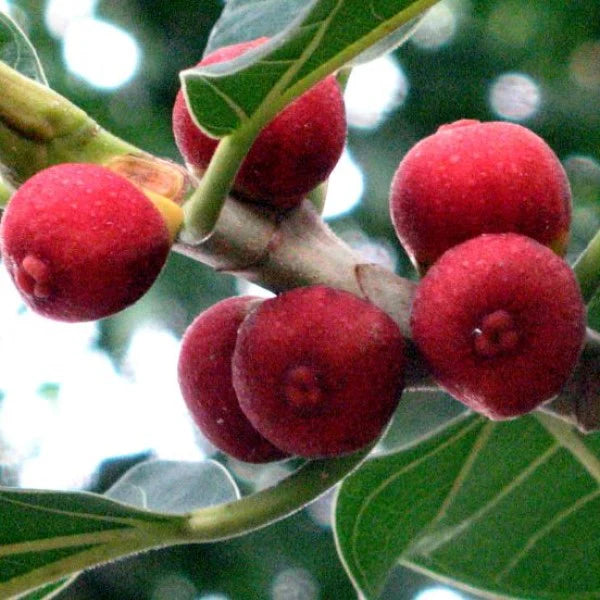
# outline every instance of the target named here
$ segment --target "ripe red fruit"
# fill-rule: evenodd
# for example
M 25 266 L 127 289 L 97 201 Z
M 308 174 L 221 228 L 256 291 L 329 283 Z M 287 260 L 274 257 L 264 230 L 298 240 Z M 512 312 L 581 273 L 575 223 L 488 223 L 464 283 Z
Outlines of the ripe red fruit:
M 381 432 L 395 409 L 402 389 L 404 365 L 404 343 L 398 327 L 392 319 L 375 306 L 347 292 L 321 286 L 295 289 L 263 302 L 244 322 L 240 328 L 233 359 L 233 383 L 242 410 L 256 429 L 276 446 L 290 453 L 306 457 L 334 456 L 355 451 L 373 441 Z
M 287 456 L 262 437 L 253 427 L 241 411 L 231 380 L 231 363 L 239 326 L 260 299 L 249 296 L 231 298 L 221 301 L 199 315 L 188 328 L 183 339 L 178 365 L 179 384 L 186 404 L 195 422 L 206 437 L 221 450 L 242 461 L 260 463 L 281 459 Z
M 585 334 L 585 307 L 573 272 L 563 260 L 546 247 L 527 237 L 510 234 L 485 234 L 450 249 L 433 265 L 419 285 L 412 306 L 411 323 L 414 340 L 441 386 L 466 405 L 494 419 L 501 419 L 525 414 L 558 393 L 572 372 L 582 348 Z
M 51 167 L 36 174 L 21 186 L 11 199 L 3 216 L 0 232 L 3 258 L 10 274 L 27 305 L 44 316 L 63 321 L 82 321 L 98 319 L 119 311 L 138 300 L 154 282 L 167 258 L 171 243 L 169 232 L 162 216 L 152 203 L 139 189 L 122 177 L 99 165 L 69 163 Z
M 436 133 L 418 142 L 403 158 L 393 178 L 390 196 L 391 217 L 398 237 L 417 268 L 423 272 L 450 247 L 483 233 L 514 232 L 529 236 L 550 247 L 560 255 L 564 255 L 568 241 L 571 211 L 571 193 L 566 175 L 556 155 L 541 138 L 523 126 L 505 122 L 485 122 L 465 119 L 440 127 Z
M 289 105 L 266 126 L 256 139 L 240 168 L 234 183 L 234 190 L 244 198 L 282 208 L 288 208 L 299 203 L 305 194 L 327 178 L 338 161 L 344 146 L 346 133 L 346 123 L 343 99 L 339 86 L 332 75 L 311 88 Z M 204 172 L 219 141 L 209 137 L 194 124 L 187 107 L 181 89 L 176 98 L 173 111 L 173 132 L 178 147 L 186 162 L 200 173 Z M 261 38 L 250 42 L 244 42 L 222 48 L 206 56 L 199 64 L 203 66 L 230 60 L 265 42 L 268 38 Z

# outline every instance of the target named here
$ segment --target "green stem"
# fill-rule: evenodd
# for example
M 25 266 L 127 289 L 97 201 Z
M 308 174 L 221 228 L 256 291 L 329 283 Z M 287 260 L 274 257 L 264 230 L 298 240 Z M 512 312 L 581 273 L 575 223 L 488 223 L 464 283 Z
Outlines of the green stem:
M 184 206 L 184 229 L 180 237 L 187 243 L 192 244 L 199 243 L 213 231 L 226 199 L 240 166 L 252 144 L 262 127 L 262 121 L 259 125 L 253 122 L 252 126 L 244 127 L 221 140 L 196 190 L 190 197 Z
M 10 166 L 11 172 L 17 180 L 24 180 L 45 167 L 62 162 L 91 162 L 101 164 L 118 154 L 141 153 L 139 149 L 104 130 L 82 110 L 51 89 L 22 75 L 0 61 L 0 162 Z
M 186 541 L 207 542 L 237 536 L 267 525 L 290 515 L 318 497 L 332 487 L 360 465 L 373 447 L 369 447 L 353 454 L 337 458 L 309 461 L 303 467 L 275 486 L 230 503 L 200 509 L 191 513 L 187 524 Z
M 600 286 L 600 231 L 598 231 L 574 264 L 573 268 L 581 289 L 583 297 L 586 303 L 590 302 Z

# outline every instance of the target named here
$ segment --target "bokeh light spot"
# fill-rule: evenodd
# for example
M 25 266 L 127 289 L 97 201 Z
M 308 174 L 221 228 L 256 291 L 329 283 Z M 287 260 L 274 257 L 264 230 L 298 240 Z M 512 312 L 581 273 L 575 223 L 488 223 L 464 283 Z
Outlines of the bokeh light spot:
M 115 89 L 123 85 L 133 78 L 138 69 L 140 60 L 140 48 L 132 35 L 117 26 L 101 20 L 86 17 L 70 22 L 65 32 L 63 40 L 63 56 L 69 70 L 95 87 L 106 89 Z
M 307 570 L 300 568 L 291 568 L 282 571 L 276 576 L 272 585 L 271 596 L 272 600 L 317 600 L 319 597 L 319 586 L 316 580 Z
M 537 83 L 528 75 L 517 73 L 507 73 L 498 77 L 491 85 L 489 99 L 492 110 L 500 117 L 516 121 L 524 120 L 530 118 L 539 110 L 541 103 L 541 92 Z
M 371 129 L 375 128 L 381 124 L 388 113 L 403 104 L 408 94 L 409 88 L 408 80 L 402 68 L 392 55 L 388 54 L 367 63 L 354 67 L 348 80 L 344 94 L 348 123 L 352 127 Z
M 432 7 L 423 18 L 411 38 L 411 42 L 422 49 L 432 50 L 436 50 L 449 43 L 456 33 L 458 21 L 456 10 L 450 1 L 442 1 Z
M 462 595 L 447 588 L 441 587 L 434 587 L 432 588 L 428 588 L 421 592 L 415 596 L 414 600 L 464 600 Z
M 326 219 L 340 216 L 352 210 L 361 200 L 364 190 L 364 177 L 361 169 L 351 156 L 348 150 L 345 149 L 338 163 L 330 176 L 328 183 L 326 200 L 323 215 Z
M 571 57 L 569 69 L 570 75 L 578 85 L 587 89 L 594 90 L 600 90 L 600 41 L 586 41 L 576 48 Z
M 537 28 L 539 21 L 539 16 L 533 3 L 516 2 L 513 0 L 508 0 L 510 1 L 498 3 L 494 6 L 490 14 L 487 24 L 487 28 L 492 37 L 504 44 L 516 48 L 524 47 L 533 37 L 537 32 Z
M 45 11 L 45 24 L 51 34 L 58 38 L 62 38 L 71 22 L 77 19 L 93 16 L 98 0 L 48 0 Z

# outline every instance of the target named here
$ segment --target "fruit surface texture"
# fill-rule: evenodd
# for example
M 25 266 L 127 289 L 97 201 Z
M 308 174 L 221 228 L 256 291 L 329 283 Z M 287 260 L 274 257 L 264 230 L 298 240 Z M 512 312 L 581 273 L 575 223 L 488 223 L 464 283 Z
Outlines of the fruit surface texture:
M 562 259 L 546 247 L 529 238 L 516 234 L 484 234 L 448 250 L 431 268 L 418 286 L 411 313 L 411 323 L 414 340 L 441 386 L 469 407 L 494 419 L 513 417 L 527 413 L 558 393 L 571 374 L 583 345 L 585 333 L 585 307 L 572 271 Z
M 392 319 L 373 305 L 349 293 L 322 286 L 294 289 L 264 303 L 245 320 L 240 329 L 233 360 L 233 381 L 242 410 L 257 430 L 275 445 L 292 454 L 307 457 L 335 456 L 357 450 L 377 439 L 396 407 L 402 388 L 404 369 L 404 343 L 398 327 Z
M 343 98 L 335 77 L 329 76 L 304 93 L 279 113 L 259 134 L 242 164 L 234 182 L 234 190 L 244 198 L 284 209 L 298 204 L 305 194 L 327 178 L 340 158 L 346 135 L 346 122 Z M 186 105 L 184 96 L 181 90 L 177 94 L 173 111 L 173 131 L 178 148 L 186 161 L 199 175 L 205 171 L 219 141 L 204 134 L 194 123 Z M 224 47 L 206 56 L 199 64 L 203 66 L 233 59 L 265 42 L 267 38 L 260 38 L 251 42 L 246 42 Z
M 231 363 L 239 326 L 247 315 L 260 300 L 250 296 L 241 296 L 222 300 L 199 315 L 188 328 L 183 338 L 178 365 L 179 384 L 186 404 L 195 422 L 205 436 L 218 448 L 231 456 L 246 462 L 260 463 L 283 459 L 286 455 L 262 437 L 253 427 L 240 409 L 236 393 L 232 386 Z
M 560 255 L 564 255 L 568 243 L 571 212 L 571 193 L 567 177 L 555 153 L 539 136 L 521 125 L 504 122 L 483 122 L 465 119 L 440 127 L 436 133 L 418 142 L 403 158 L 392 180 L 390 196 L 390 212 L 397 235 L 413 262 L 422 274 L 444 252 L 452 246 L 483 233 L 513 232 L 529 236 L 550 247 Z
M 65 321 L 83 321 L 99 319 L 120 311 L 140 298 L 154 282 L 166 260 L 171 244 L 169 232 L 159 211 L 139 189 L 122 177 L 99 165 L 66 163 L 43 170 L 24 183 L 11 199 L 3 217 L 1 227 L 2 255 L 9 272 L 27 305 L 44 316 Z

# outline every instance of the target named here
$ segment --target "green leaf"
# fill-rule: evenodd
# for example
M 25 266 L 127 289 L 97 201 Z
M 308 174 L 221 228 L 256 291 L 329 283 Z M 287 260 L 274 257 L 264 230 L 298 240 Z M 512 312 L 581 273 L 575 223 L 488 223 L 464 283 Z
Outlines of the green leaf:
M 205 51 L 205 55 L 221 47 L 244 41 L 256 39 L 263 36 L 272 37 L 284 30 L 297 16 L 300 10 L 306 7 L 306 0 L 229 0 L 225 5 L 219 19 L 213 27 Z
M 460 419 L 432 437 L 401 452 L 373 459 L 348 478 L 341 487 L 337 500 L 335 528 L 339 550 L 348 571 L 358 589 L 368 598 L 377 598 L 390 570 L 398 563 L 446 582 L 492 597 L 514 597 L 570 600 L 600 597 L 600 554 L 597 549 L 600 535 L 600 436 L 583 437 L 558 420 L 541 413 L 512 421 L 495 423 L 473 415 Z
M 82 492 L 57 492 L 5 489 L 0 491 L 0 597 L 29 589 L 75 571 L 124 555 L 169 543 L 182 538 L 181 530 L 187 520 L 186 513 L 199 508 L 235 500 L 240 496 L 236 485 L 224 467 L 212 460 L 197 463 L 154 460 L 137 465 L 126 473 L 107 493 L 110 498 Z M 31 595 L 31 599 L 46 598 L 69 582 L 63 580 L 39 589 Z M 137 509 L 136 505 L 146 509 L 157 510 L 161 513 Z M 169 517 L 166 513 L 182 515 Z
M 132 468 L 105 493 L 108 497 L 135 506 L 165 513 L 182 515 L 195 509 L 233 501 L 240 497 L 238 488 L 228 471 L 218 462 L 211 460 L 196 462 L 157 460 L 151 460 L 139 464 Z
M 15 21 L 10 18 L 6 13 L 0 11 L 0 60 L 6 63 L 12 68 L 24 75 L 41 83 L 47 86 L 47 81 L 42 67 L 36 52 L 33 46 L 27 37 Z
M 66 578 L 39 588 L 23 596 L 19 596 L 19 600 L 49 600 L 58 596 L 61 592 L 63 590 L 75 580 L 77 576 Z
M 221 47 L 262 37 L 273 37 L 281 32 L 293 22 L 301 9 L 306 7 L 306 0 L 229 0 L 226 4 L 219 19 L 212 29 L 205 51 L 205 55 Z M 415 18 L 399 28 L 380 42 L 359 55 L 353 63 L 366 62 L 390 51 L 398 46 L 410 36 L 419 20 Z
M 202 129 L 214 137 L 224 137 L 243 127 L 256 132 L 269 121 L 287 104 L 318 81 L 354 59 L 367 49 L 386 38 L 434 4 L 436 0 L 373 0 L 369 3 L 362 0 L 314 0 L 305 4 L 289 27 L 282 33 L 263 45 L 232 61 L 182 71 L 181 77 L 188 104 Z M 260 2 L 260 14 L 264 17 L 263 8 L 269 9 L 272 4 Z
M 1 488 L 0 496 L 0 597 L 5 598 L 48 583 L 92 565 L 146 549 L 162 545 L 180 537 L 180 531 L 184 526 L 185 518 L 148 512 L 124 505 L 97 495 L 83 492 L 63 492 L 9 489 Z

